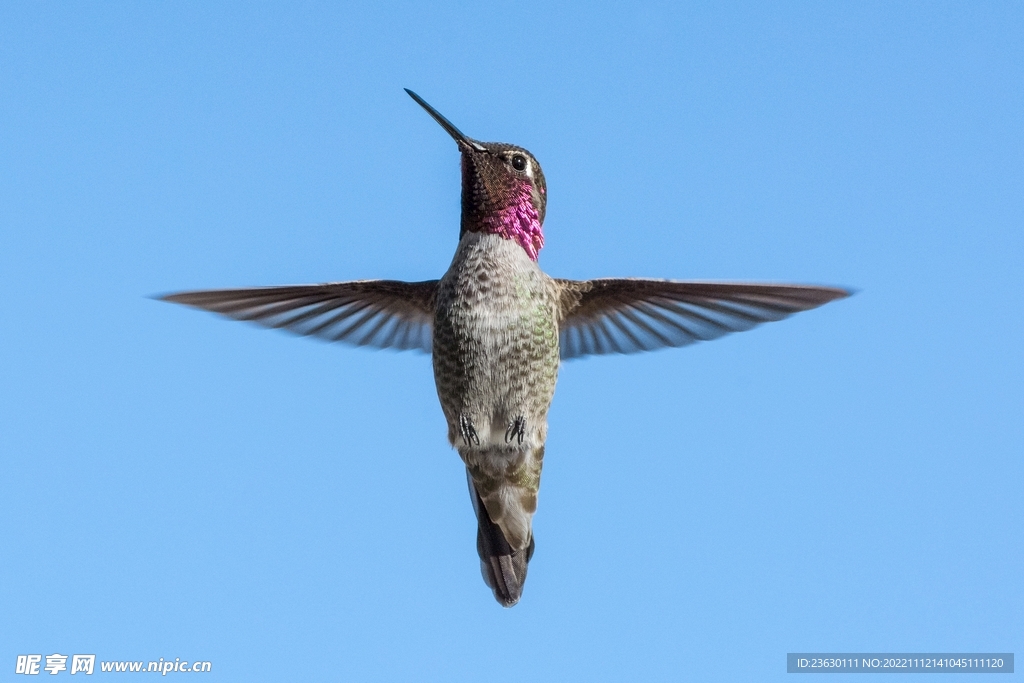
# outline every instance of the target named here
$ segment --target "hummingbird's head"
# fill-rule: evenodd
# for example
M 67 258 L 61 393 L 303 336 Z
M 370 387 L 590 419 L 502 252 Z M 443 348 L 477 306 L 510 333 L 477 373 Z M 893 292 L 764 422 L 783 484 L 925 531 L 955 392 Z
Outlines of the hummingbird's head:
M 416 94 L 406 88 L 407 93 L 429 113 L 455 140 L 461 153 L 462 181 L 462 220 L 460 238 L 466 231 L 493 233 L 520 244 L 530 258 L 536 261 L 544 242 L 542 227 L 546 206 L 546 184 L 542 170 L 533 155 L 523 148 L 503 143 L 482 143 L 467 137 Z

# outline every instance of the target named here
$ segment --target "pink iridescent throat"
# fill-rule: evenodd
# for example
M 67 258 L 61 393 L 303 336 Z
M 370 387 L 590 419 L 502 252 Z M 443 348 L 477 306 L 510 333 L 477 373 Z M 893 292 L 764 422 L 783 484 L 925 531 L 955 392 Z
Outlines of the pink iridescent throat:
M 539 253 L 544 244 L 544 239 L 539 214 L 532 200 L 532 187 L 527 184 L 520 188 L 517 198 L 510 204 L 482 218 L 481 225 L 482 230 L 516 242 L 524 249 L 531 260 L 537 261 Z

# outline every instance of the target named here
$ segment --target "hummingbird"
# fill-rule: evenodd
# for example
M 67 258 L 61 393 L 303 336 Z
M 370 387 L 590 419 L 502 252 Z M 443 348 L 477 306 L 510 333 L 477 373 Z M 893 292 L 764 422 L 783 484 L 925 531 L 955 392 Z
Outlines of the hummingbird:
M 547 199 L 546 179 L 535 156 L 521 146 L 470 139 L 416 93 L 405 90 L 455 141 L 461 156 L 461 219 L 458 244 L 450 266 L 440 279 L 418 282 L 363 280 L 317 284 L 194 291 L 170 294 L 158 298 L 268 327 L 353 345 L 402 350 L 415 349 L 431 354 L 437 393 L 447 425 L 447 437 L 465 465 L 471 502 L 478 522 L 476 544 L 483 579 L 499 604 L 510 608 L 520 600 L 535 545 L 531 524 L 536 510 L 548 427 L 547 420 L 561 361 L 599 354 L 624 354 L 685 345 L 743 330 L 850 295 L 846 289 L 821 286 L 615 278 L 576 281 L 549 277 L 538 267 Z

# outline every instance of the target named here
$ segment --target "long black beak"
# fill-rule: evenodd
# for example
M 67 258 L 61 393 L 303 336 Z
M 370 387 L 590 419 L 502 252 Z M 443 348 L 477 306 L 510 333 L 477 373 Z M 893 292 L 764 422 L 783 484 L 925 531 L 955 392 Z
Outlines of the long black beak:
M 458 142 L 480 152 L 486 151 L 484 147 L 478 142 L 467 137 L 449 121 L 418 95 L 414 92 L 406 88 L 405 91 L 421 106 Z

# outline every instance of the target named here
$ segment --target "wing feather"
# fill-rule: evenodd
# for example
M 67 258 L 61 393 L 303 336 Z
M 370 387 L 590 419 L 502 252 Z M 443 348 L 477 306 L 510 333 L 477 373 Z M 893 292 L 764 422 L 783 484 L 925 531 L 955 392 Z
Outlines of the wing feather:
M 582 281 L 555 280 L 560 296 L 560 336 L 561 358 L 566 359 L 604 353 L 632 353 L 666 347 L 676 347 L 720 337 L 731 332 L 747 330 L 761 323 L 780 320 L 796 312 L 807 310 L 850 295 L 850 291 L 838 288 L 802 285 L 703 282 L 620 278 Z
M 210 311 L 238 320 L 254 322 L 265 327 L 284 329 L 300 335 L 313 336 L 328 340 L 381 348 L 416 349 L 430 353 L 436 280 L 412 283 L 384 280 L 366 280 L 324 284 L 194 291 L 163 295 L 159 299 Z

